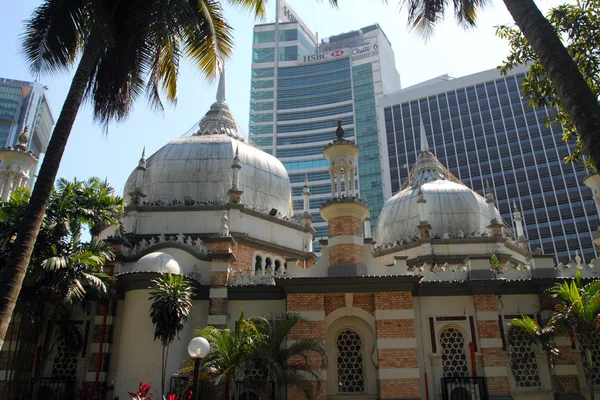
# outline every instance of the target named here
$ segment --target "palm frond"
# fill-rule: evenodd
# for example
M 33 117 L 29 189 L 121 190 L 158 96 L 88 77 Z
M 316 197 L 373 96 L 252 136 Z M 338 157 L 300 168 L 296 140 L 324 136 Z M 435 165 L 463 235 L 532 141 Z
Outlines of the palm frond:
M 88 19 L 85 7 L 87 0 L 47 0 L 35 9 L 31 17 L 25 24 L 25 31 L 22 37 L 22 52 L 29 64 L 29 68 L 33 75 L 37 76 L 41 73 L 56 72 L 72 65 L 79 50 L 87 28 Z

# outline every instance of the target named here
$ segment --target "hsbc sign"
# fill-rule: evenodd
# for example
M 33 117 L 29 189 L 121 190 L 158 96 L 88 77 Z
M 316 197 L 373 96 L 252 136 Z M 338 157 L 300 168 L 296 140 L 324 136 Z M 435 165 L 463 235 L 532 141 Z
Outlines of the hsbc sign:
M 344 56 L 343 55 L 347 53 L 341 49 L 337 49 L 339 50 L 335 50 L 328 53 L 323 53 L 303 56 L 303 62 L 307 62 L 318 61 L 336 57 Z

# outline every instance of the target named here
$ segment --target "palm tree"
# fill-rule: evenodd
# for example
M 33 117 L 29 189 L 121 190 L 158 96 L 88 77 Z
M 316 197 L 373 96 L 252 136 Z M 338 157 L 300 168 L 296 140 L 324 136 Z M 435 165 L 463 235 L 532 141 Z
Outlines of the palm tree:
M 9 348 L 9 356 L 15 361 L 31 350 L 27 337 L 36 336 L 47 322 L 47 345 L 40 358 L 41 370 L 60 339 L 75 351 L 81 347 L 81 332 L 70 320 L 72 309 L 76 304 L 86 308 L 91 300 L 106 296 L 108 292 L 107 282 L 111 279 L 102 272 L 103 266 L 114 257 L 107 243 L 92 241 L 86 244 L 80 240 L 83 229 L 97 230 L 101 226 L 117 224 L 123 209 L 123 200 L 114 194 L 107 182 L 102 182 L 95 177 L 86 181 L 73 181 L 59 180 L 50 200 L 15 309 L 15 314 L 19 315 L 17 340 L 21 343 L 14 352 Z M 29 188 L 18 188 L 0 210 L 0 258 L 4 261 L 8 258 L 30 197 Z M 12 362 L 9 399 L 18 389 L 18 384 L 26 378 Z
M 211 349 L 206 357 L 202 360 L 204 370 L 206 375 L 211 377 L 211 380 L 217 388 L 222 388 L 224 393 L 223 398 L 228 400 L 232 391 L 235 399 L 238 398 L 236 381 L 243 376 L 247 365 L 252 356 L 255 347 L 259 338 L 259 333 L 255 325 L 250 321 L 244 319 L 244 314 L 242 310 L 233 330 L 227 329 L 219 329 L 212 326 L 208 326 L 194 333 L 197 336 L 201 336 L 207 339 L 211 346 Z M 181 372 L 189 372 L 189 367 Z
M 152 302 L 150 310 L 150 316 L 155 327 L 154 340 L 159 339 L 163 347 L 161 367 L 162 368 L 161 381 L 161 392 L 164 396 L 165 390 L 165 380 L 169 349 L 170 344 L 177 338 L 187 322 L 192 308 L 192 298 L 194 294 L 194 289 L 191 283 L 182 275 L 174 275 L 167 273 L 151 281 L 153 285 L 149 298 Z
M 3 343 L 52 191 L 53 184 L 73 125 L 81 103 L 86 97 L 92 101 L 95 119 L 106 125 L 111 121 L 125 119 L 131 112 L 133 101 L 145 94 L 151 105 L 161 109 L 160 89 L 164 89 L 168 101 L 174 102 L 177 97 L 177 81 L 180 57 L 189 57 L 205 76 L 212 77 L 220 70 L 223 59 L 230 55 L 232 48 L 232 29 L 223 15 L 222 1 L 215 0 L 56 0 L 44 0 L 26 24 L 23 39 L 24 54 L 33 74 L 54 73 L 69 68 L 79 59 L 73 79 L 52 135 L 36 183 L 7 263 L 0 275 L 0 350 Z M 244 8 L 261 18 L 265 11 L 265 0 L 224 0 L 230 3 Z
M 311 399 L 315 389 L 313 382 L 320 382 L 319 370 L 314 369 L 309 360 L 310 354 L 318 354 L 321 359 L 320 369 L 326 368 L 327 361 L 325 345 L 322 340 L 314 339 L 301 339 L 288 342 L 288 337 L 293 328 L 300 324 L 311 324 L 308 320 L 296 314 L 287 313 L 277 317 L 268 314 L 263 317 L 253 317 L 249 319 L 257 328 L 261 339 L 257 344 L 252 359 L 254 365 L 264 370 L 264 383 L 274 382 L 277 394 L 282 395 L 287 387 L 295 388 L 304 393 L 307 399 Z
M 553 27 L 540 11 L 533 0 L 502 0 L 525 37 L 538 57 L 541 64 L 544 68 L 578 133 L 590 158 L 591 162 L 596 168 L 600 168 L 600 105 L 597 98 L 586 82 L 584 78 Z M 406 5 L 409 13 L 409 23 L 425 35 L 431 34 L 436 24 L 442 20 L 445 13 L 450 7 L 450 0 L 402 0 L 401 4 Z M 465 26 L 475 26 L 477 10 L 492 2 L 488 0 L 453 0 L 454 14 L 459 24 Z

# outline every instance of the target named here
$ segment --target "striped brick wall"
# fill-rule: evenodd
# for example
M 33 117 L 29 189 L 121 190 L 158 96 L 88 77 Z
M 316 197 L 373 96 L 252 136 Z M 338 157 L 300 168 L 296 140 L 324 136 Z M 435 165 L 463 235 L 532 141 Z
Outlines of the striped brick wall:
M 487 377 L 488 391 L 490 396 L 509 396 L 508 368 L 502 347 L 501 323 L 497 307 L 496 296 L 493 294 L 474 294 L 473 299 L 476 315 L 476 323 L 477 335 L 479 339 L 478 347 L 481 354 L 481 363 L 480 370 L 483 370 L 483 375 Z
M 302 339 L 313 338 L 325 341 L 325 296 L 322 294 L 316 294 L 303 293 L 299 294 L 288 294 L 287 299 L 287 311 L 291 313 L 296 313 L 306 318 L 309 322 L 308 324 L 302 323 L 297 325 L 290 333 L 288 337 L 290 341 Z M 325 400 L 327 397 L 327 377 L 326 370 L 321 370 L 321 376 L 322 380 L 315 382 L 315 388 L 312 398 L 316 400 Z M 315 353 L 308 355 L 308 361 L 313 368 L 319 369 L 322 363 L 321 356 Z M 304 394 L 295 389 L 289 388 L 288 393 L 288 399 L 299 399 L 306 398 Z
M 413 399 L 421 397 L 419 388 L 420 374 L 417 362 L 417 346 L 412 296 L 411 292 L 380 292 L 374 294 L 374 302 L 377 334 L 378 362 L 378 394 L 380 399 Z

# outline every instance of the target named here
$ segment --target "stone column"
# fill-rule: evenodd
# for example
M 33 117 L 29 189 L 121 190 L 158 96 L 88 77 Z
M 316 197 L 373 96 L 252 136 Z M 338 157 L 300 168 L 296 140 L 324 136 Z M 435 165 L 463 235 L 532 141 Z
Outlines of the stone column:
M 331 181 L 331 194 L 332 198 L 336 197 L 335 190 L 336 186 L 335 181 L 335 169 L 332 165 L 329 170 Z
M 6 176 L 3 187 L 1 195 L 3 201 L 8 201 L 9 198 L 12 191 L 13 181 L 13 171 L 8 170 L 6 171 L 5 172 Z
M 497 306 L 496 295 L 492 294 L 474 294 L 473 298 L 476 315 L 477 335 L 479 339 L 479 351 L 481 354 L 481 365 L 477 366 L 483 371 L 483 375 L 487 378 L 489 397 L 503 396 L 510 399 L 508 376 L 508 367 L 504 352 L 502 348 L 502 337 L 498 310 Z
M 356 197 L 357 196 L 356 192 L 355 175 L 355 168 L 353 167 L 352 166 L 350 175 L 351 183 L 351 188 L 352 196 Z
M 412 293 L 408 292 L 378 292 L 374 293 L 377 335 L 378 367 L 378 399 L 409 399 L 422 398 L 420 392 L 420 373 L 417 362 L 417 344 Z
M 341 197 L 342 195 L 342 186 L 343 174 L 343 170 L 341 166 L 339 168 L 338 166 L 336 171 L 337 181 L 337 190 L 336 197 Z

